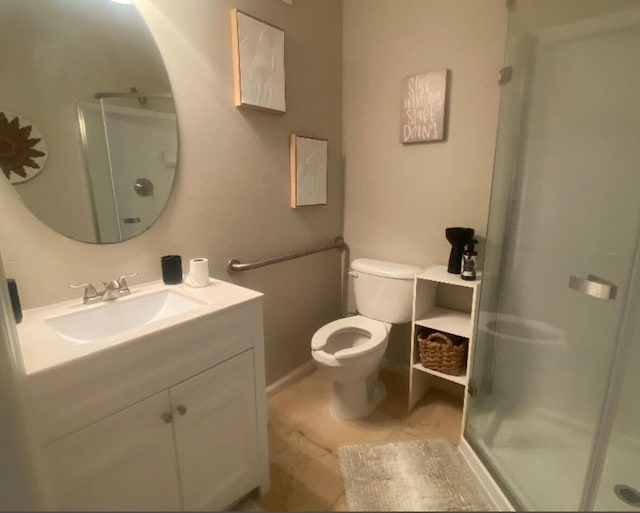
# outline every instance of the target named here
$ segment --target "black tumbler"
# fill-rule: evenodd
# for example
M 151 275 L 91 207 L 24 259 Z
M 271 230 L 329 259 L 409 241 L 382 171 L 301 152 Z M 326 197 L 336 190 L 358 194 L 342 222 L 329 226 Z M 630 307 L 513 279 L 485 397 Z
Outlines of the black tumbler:
M 7 279 L 7 283 L 12 307 L 16 323 L 20 323 L 23 317 L 21 305 L 17 287 L 17 285 L 14 279 Z
M 161 258 L 163 280 L 165 284 L 169 285 L 174 284 L 178 284 L 182 282 L 182 264 L 180 255 L 168 255 Z

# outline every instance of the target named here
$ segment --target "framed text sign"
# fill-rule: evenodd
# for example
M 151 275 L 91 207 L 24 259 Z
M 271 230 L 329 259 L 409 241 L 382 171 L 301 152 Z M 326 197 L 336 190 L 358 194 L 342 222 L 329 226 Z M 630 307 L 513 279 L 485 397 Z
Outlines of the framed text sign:
M 445 113 L 447 82 L 447 69 L 438 71 L 413 75 L 405 78 L 402 85 L 402 103 L 400 136 L 402 144 L 407 144 L 443 140 L 445 135 Z

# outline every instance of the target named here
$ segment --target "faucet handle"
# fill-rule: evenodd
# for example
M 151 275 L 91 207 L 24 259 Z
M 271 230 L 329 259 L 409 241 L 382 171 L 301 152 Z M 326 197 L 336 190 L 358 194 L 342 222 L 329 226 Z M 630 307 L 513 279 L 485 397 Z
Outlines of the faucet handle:
M 96 298 L 98 295 L 97 291 L 93 285 L 89 283 L 82 283 L 84 284 L 72 285 L 73 284 L 68 285 L 69 288 L 74 289 L 80 288 L 84 288 L 84 294 L 83 298 L 86 302 L 86 300 Z
M 123 289 L 128 288 L 128 284 L 127 283 L 126 278 L 136 277 L 138 276 L 138 272 L 134 272 L 136 273 L 126 275 L 122 275 L 118 280 L 119 288 Z

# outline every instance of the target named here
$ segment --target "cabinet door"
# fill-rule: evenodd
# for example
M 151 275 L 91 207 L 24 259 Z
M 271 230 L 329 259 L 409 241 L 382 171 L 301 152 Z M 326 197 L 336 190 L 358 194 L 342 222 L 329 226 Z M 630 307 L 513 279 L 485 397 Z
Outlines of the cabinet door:
M 181 506 L 172 425 L 169 418 L 163 419 L 162 414 L 171 412 L 167 391 L 149 398 L 52 443 L 44 449 L 44 470 L 48 509 L 65 510 L 179 510 Z
M 225 508 L 258 485 L 259 473 L 257 443 L 257 429 L 253 351 L 250 350 L 225 362 L 174 387 L 169 390 L 174 413 L 174 427 L 184 506 L 186 510 Z

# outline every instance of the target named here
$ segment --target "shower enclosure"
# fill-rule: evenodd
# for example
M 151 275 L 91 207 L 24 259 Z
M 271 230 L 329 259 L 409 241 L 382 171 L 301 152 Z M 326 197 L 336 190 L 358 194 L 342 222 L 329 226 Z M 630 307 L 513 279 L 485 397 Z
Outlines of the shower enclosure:
M 168 93 L 145 96 L 135 90 L 129 93 L 97 93 L 94 101 L 78 103 L 77 107 L 83 151 L 89 186 L 96 239 L 100 243 L 109 243 L 127 240 L 145 231 L 159 216 L 168 198 L 175 178 L 177 158 L 177 131 L 176 118 L 172 96 Z
M 516 508 L 540 510 L 634 510 L 640 506 L 640 320 L 640 259 L 638 243 L 640 231 L 640 11 L 637 0 L 521 0 L 510 3 L 505 69 L 501 73 L 502 97 L 483 279 L 465 438 Z

